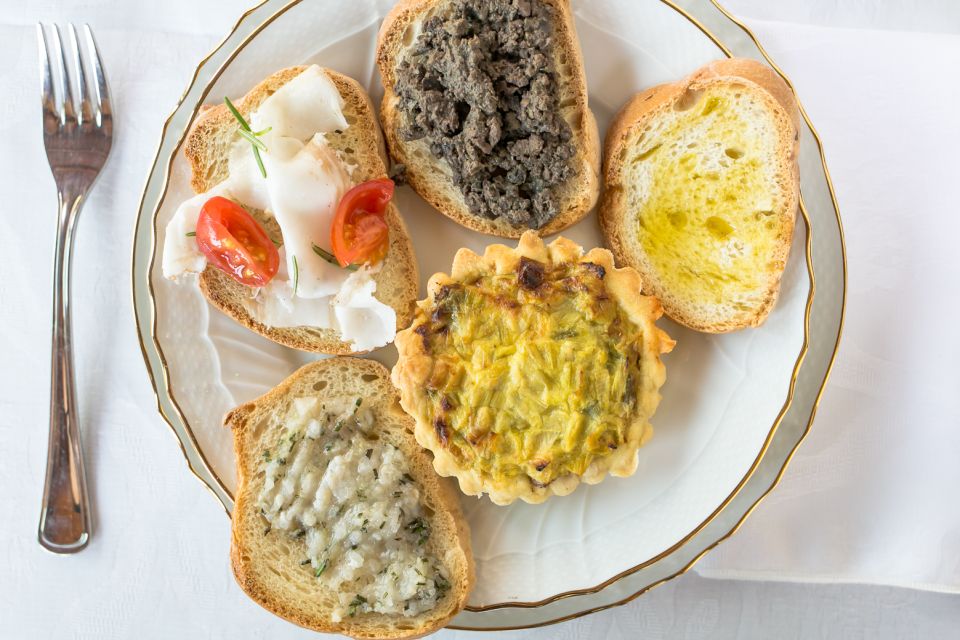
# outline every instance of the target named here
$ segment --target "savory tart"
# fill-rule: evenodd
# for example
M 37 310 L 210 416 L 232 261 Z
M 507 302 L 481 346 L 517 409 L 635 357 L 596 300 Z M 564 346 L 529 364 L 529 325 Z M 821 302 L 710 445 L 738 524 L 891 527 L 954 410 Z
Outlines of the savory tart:
M 436 274 L 429 280 L 427 300 L 419 301 L 412 326 L 396 335 L 399 359 L 391 376 L 400 393 L 402 407 L 416 419 L 416 441 L 434 453 L 434 469 L 442 476 L 456 476 L 464 493 L 472 496 L 487 493 L 495 504 L 508 504 L 518 498 L 534 504 L 573 491 L 580 481 L 598 484 L 606 475 L 629 476 L 636 470 L 638 448 L 653 434 L 649 420 L 659 402 L 665 371 L 659 355 L 672 349 L 674 342 L 654 324 L 663 312 L 657 299 L 640 295 L 642 282 L 634 269 L 615 269 L 610 251 L 598 248 L 584 254 L 580 246 L 562 237 L 547 245 L 533 231 L 523 234 L 516 249 L 491 244 L 482 257 L 464 248 L 457 252 L 450 275 Z

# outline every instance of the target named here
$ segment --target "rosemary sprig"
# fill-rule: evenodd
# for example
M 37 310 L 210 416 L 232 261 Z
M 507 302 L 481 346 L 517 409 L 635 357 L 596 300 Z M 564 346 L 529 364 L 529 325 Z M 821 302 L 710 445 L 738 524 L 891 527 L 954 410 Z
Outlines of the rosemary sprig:
M 224 96 L 224 101 L 226 105 L 239 124 L 238 133 L 247 140 L 251 142 L 253 153 L 262 176 L 266 178 L 266 171 L 260 154 L 260 150 L 267 150 L 265 145 L 256 137 L 269 130 L 269 128 L 259 132 L 253 132 L 247 122 L 233 104 L 228 97 Z
M 263 151 L 267 151 L 267 147 L 263 141 L 259 139 L 255 133 L 240 128 L 237 132 L 242 137 L 249 141 L 252 145 L 258 149 Z
M 292 256 L 294 272 L 293 295 L 296 295 L 298 287 L 299 277 L 299 269 L 297 260 L 295 255 Z
M 314 253 L 329 263 L 339 267 L 340 265 L 335 256 L 313 243 L 312 246 Z M 353 263 L 341 268 L 344 268 L 351 271 L 357 271 L 359 267 Z

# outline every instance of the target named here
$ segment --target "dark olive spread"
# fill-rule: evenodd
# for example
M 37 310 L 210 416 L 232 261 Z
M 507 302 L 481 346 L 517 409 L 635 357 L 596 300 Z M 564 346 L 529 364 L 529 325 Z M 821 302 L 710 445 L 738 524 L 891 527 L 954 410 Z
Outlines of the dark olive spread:
M 426 140 L 432 153 L 449 164 L 455 185 L 460 189 L 471 212 L 488 219 L 501 219 L 513 225 L 532 228 L 543 227 L 559 212 L 555 188 L 574 174 L 571 160 L 575 154 L 571 130 L 560 114 L 558 76 L 552 59 L 554 8 L 536 0 L 452 0 L 444 14 L 428 18 L 410 51 L 398 64 L 396 90 L 404 119 L 400 134 L 405 141 Z

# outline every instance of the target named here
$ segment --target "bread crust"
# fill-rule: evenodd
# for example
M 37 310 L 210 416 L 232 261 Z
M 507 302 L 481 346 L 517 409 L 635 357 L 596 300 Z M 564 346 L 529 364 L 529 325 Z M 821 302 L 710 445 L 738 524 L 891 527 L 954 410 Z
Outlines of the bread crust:
M 340 338 L 339 331 L 314 327 L 270 327 L 253 318 L 242 303 L 249 295 L 249 288 L 209 265 L 199 277 L 200 290 L 211 304 L 247 328 L 277 343 L 300 350 L 335 355 L 362 354 Z M 410 235 L 398 210 L 391 201 L 387 208 L 386 218 L 389 228 L 389 250 L 379 272 L 372 277 L 377 283 L 375 298 L 395 309 L 398 331 L 410 322 L 417 294 L 419 278 L 416 260 Z M 359 180 L 387 177 L 387 158 L 384 140 L 375 115 L 375 109 L 368 95 L 355 80 L 329 69 L 324 69 L 346 102 L 345 111 L 357 118 L 351 129 L 362 129 L 349 133 L 355 136 L 356 154 L 359 164 L 355 174 Z M 216 166 L 211 160 L 216 154 L 217 139 L 235 128 L 236 121 L 223 104 L 206 108 L 196 120 L 186 140 L 185 155 L 192 169 L 191 187 L 198 193 L 207 192 L 226 177 L 226 166 Z M 277 89 L 303 71 L 306 66 L 295 66 L 275 72 L 233 103 L 242 114 L 247 115 Z M 328 134 L 332 141 L 338 134 Z
M 432 156 L 422 141 L 404 142 L 399 135 L 403 117 L 398 108 L 399 99 L 394 90 L 396 83 L 395 70 L 400 56 L 408 44 L 404 40 L 408 28 L 448 0 L 400 0 L 386 16 L 378 33 L 376 59 L 385 90 L 380 115 L 390 154 L 394 161 L 406 166 L 406 179 L 416 192 L 440 212 L 465 227 L 483 233 L 500 237 L 517 238 L 530 228 L 511 225 L 501 219 L 487 219 L 470 213 L 459 189 L 452 183 L 445 163 Z M 569 0 L 538 0 L 554 8 L 558 18 L 555 22 L 556 42 L 554 57 L 566 56 L 568 70 L 564 81 L 576 108 L 568 119 L 576 148 L 576 175 L 564 186 L 558 214 L 547 224 L 536 231 L 541 237 L 556 233 L 582 220 L 595 206 L 599 197 L 601 160 L 599 132 L 594 115 L 588 106 L 588 92 L 582 57 Z M 429 156 L 432 160 L 426 163 L 414 154 Z
M 640 272 L 646 285 L 645 293 L 657 295 L 651 285 L 657 281 L 656 274 L 645 268 L 637 247 L 626 237 L 636 220 L 626 206 L 624 190 L 621 183 L 627 151 L 634 132 L 683 99 L 688 90 L 696 91 L 716 83 L 736 84 L 755 91 L 776 119 L 779 138 L 777 148 L 779 182 L 787 195 L 787 204 L 779 214 L 779 221 L 784 233 L 770 261 L 780 267 L 766 281 L 762 302 L 754 309 L 738 317 L 707 317 L 688 313 L 669 302 L 669 296 L 660 296 L 666 313 L 672 319 L 695 330 L 711 333 L 722 333 L 762 325 L 778 298 L 781 277 L 789 254 L 799 200 L 799 109 L 794 93 L 778 74 L 762 63 L 750 59 L 730 58 L 709 63 L 678 82 L 659 85 L 638 93 L 629 100 L 615 117 L 607 133 L 604 146 L 604 194 L 599 210 L 600 227 L 606 242 L 620 263 L 632 266 Z
M 354 638 L 399 639 L 419 638 L 442 628 L 464 607 L 475 582 L 475 570 L 468 530 L 456 490 L 433 473 L 428 454 L 418 446 L 412 435 L 413 420 L 402 411 L 386 368 L 374 361 L 356 358 L 329 358 L 306 365 L 261 397 L 231 410 L 223 422 L 232 431 L 237 462 L 238 485 L 231 529 L 231 568 L 241 589 L 258 604 L 273 613 L 303 627 L 323 632 L 344 634 Z M 451 590 L 434 610 L 412 618 L 397 617 L 411 623 L 408 628 L 391 627 L 382 623 L 393 617 L 382 614 L 368 614 L 334 623 L 328 618 L 309 613 L 303 603 L 284 599 L 269 588 L 264 579 L 266 569 L 257 564 L 256 546 L 245 531 L 248 520 L 260 518 L 255 506 L 257 493 L 257 462 L 261 460 L 264 440 L 274 433 L 262 424 L 276 408 L 306 394 L 322 397 L 342 395 L 347 388 L 364 398 L 366 407 L 373 405 L 381 435 L 402 450 L 410 465 L 410 471 L 434 506 L 431 525 L 435 533 L 427 544 L 446 562 L 451 575 Z M 312 387 L 322 380 L 329 382 L 322 392 L 314 391 Z M 311 587 L 319 593 L 323 588 L 314 582 Z M 339 385 L 335 380 L 350 380 Z M 435 540 L 442 532 L 444 540 Z
M 434 453 L 433 465 L 439 475 L 458 478 L 461 491 L 468 495 L 488 494 L 493 502 L 501 505 L 508 504 L 519 498 L 528 503 L 541 503 L 553 495 L 568 495 L 582 482 L 597 484 L 608 474 L 621 477 L 631 476 L 636 470 L 638 449 L 653 432 L 648 422 L 660 401 L 659 389 L 665 383 L 666 371 L 659 355 L 671 351 L 676 342 L 654 324 L 663 313 L 657 298 L 640 295 L 642 285 L 639 274 L 631 268 L 615 268 L 610 250 L 595 248 L 586 253 L 573 241 L 560 237 L 547 245 L 531 230 L 520 238 L 517 248 L 496 244 L 488 246 L 482 256 L 461 248 L 455 256 L 450 275 L 438 272 L 429 279 L 427 299 L 417 302 L 420 311 L 417 317 L 429 317 L 435 308 L 437 296 L 446 285 L 462 282 L 471 282 L 484 275 L 514 273 L 523 258 L 549 265 L 557 265 L 574 262 L 597 264 L 605 273 L 604 281 L 606 289 L 637 327 L 642 341 L 639 347 L 644 375 L 638 394 L 638 407 L 636 419 L 625 443 L 607 456 L 593 461 L 582 476 L 571 474 L 559 477 L 545 486 L 534 487 L 527 477 L 508 478 L 495 482 L 471 467 L 463 467 L 441 441 L 433 424 L 425 418 L 430 401 L 427 389 L 434 367 L 434 359 L 414 326 L 398 333 L 395 342 L 398 352 L 398 361 L 392 371 L 392 383 L 399 389 L 401 406 L 416 419 L 416 438 L 421 445 Z

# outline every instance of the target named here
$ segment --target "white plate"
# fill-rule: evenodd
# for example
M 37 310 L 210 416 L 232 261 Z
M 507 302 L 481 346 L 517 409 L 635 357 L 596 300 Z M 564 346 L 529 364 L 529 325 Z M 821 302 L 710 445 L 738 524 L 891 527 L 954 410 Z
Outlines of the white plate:
M 699 334 L 665 321 L 661 323 L 678 345 L 666 359 L 667 379 L 651 442 L 640 450 L 638 471 L 629 479 L 611 479 L 539 505 L 494 506 L 488 499 L 463 498 L 477 563 L 478 583 L 469 601 L 473 610 L 455 622 L 486 628 L 537 624 L 551 619 L 555 611 L 576 614 L 595 606 L 601 585 L 670 559 L 696 534 L 719 517 L 765 457 L 779 419 L 788 412 L 804 351 L 808 304 L 813 302 L 814 263 L 807 256 L 809 222 L 800 216 L 778 303 L 762 328 L 721 336 Z M 239 96 L 271 72 L 290 65 L 313 62 L 336 69 L 365 83 L 378 104 L 382 91 L 373 62 L 375 35 L 390 2 L 283 2 L 271 0 L 246 14 L 230 37 L 199 68 L 195 80 L 165 128 L 157 163 L 148 181 L 137 229 L 134 264 L 135 299 L 145 356 L 157 389 L 162 413 L 175 428 L 193 469 L 230 510 L 235 478 L 231 437 L 220 424 L 225 411 L 268 390 L 311 356 L 278 346 L 244 329 L 208 306 L 194 285 L 168 282 L 161 275 L 162 232 L 179 203 L 190 194 L 187 165 L 178 150 L 187 126 L 200 104 L 221 102 L 223 95 Z M 607 2 L 574 2 L 591 98 L 602 136 L 613 114 L 634 91 L 680 77 L 708 61 L 724 57 L 723 43 L 706 36 L 703 26 L 672 4 L 659 0 Z M 456 249 L 465 246 L 477 250 L 500 240 L 467 231 L 430 208 L 410 188 L 401 188 L 396 200 L 412 234 L 424 285 L 431 273 L 448 270 Z M 825 362 L 799 415 L 809 417 L 837 342 L 843 279 L 830 307 L 837 327 L 823 331 Z M 594 214 L 563 234 L 590 248 L 602 244 Z M 825 179 L 817 150 L 804 142 L 802 176 Z M 690 0 L 688 9 L 714 10 L 729 28 L 732 24 L 711 4 Z M 392 366 L 396 354 L 390 346 L 372 357 Z M 823 218 L 836 217 L 835 209 L 824 207 Z M 802 429 L 789 441 L 795 448 Z

